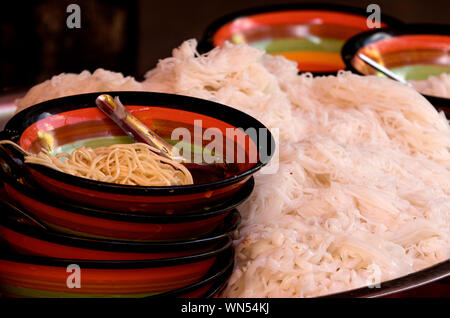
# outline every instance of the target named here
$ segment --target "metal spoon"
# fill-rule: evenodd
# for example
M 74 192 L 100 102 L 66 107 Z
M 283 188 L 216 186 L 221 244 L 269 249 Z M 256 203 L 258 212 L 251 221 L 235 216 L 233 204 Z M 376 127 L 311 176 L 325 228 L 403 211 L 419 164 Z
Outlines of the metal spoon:
M 138 119 L 130 113 L 127 110 L 120 101 L 118 97 L 113 98 L 107 94 L 103 94 L 97 97 L 96 102 L 97 107 L 100 109 L 110 118 L 126 133 L 135 141 L 144 143 L 154 147 L 160 150 L 160 155 L 173 160 L 181 162 L 187 162 L 186 158 L 176 155 L 178 151 L 176 148 L 168 143 L 145 125 Z
M 373 68 L 378 71 L 382 73 L 388 77 L 399 82 L 408 86 L 412 87 L 412 85 L 408 82 L 395 73 L 386 68 L 375 61 L 364 54 L 362 53 L 358 53 L 357 55 L 360 59 Z

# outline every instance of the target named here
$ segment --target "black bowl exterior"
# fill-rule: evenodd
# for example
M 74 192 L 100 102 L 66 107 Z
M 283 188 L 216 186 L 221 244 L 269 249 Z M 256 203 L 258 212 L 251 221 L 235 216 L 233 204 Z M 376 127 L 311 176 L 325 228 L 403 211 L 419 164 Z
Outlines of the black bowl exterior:
M 26 183 L 23 179 L 28 179 L 28 176 L 20 177 L 13 174 L 12 171 L 8 171 L 8 162 L 3 161 L 3 156 L 1 155 L 3 151 L 0 146 L 0 175 L 1 181 L 10 188 L 28 198 L 46 205 L 50 209 L 54 208 L 68 212 L 101 219 L 128 222 L 132 222 L 154 224 L 171 224 L 198 221 L 226 214 L 241 204 L 249 197 L 253 190 L 255 185 L 254 179 L 252 176 L 235 195 L 228 199 L 213 206 L 195 211 L 188 214 L 176 215 L 171 215 L 165 214 L 159 215 L 139 213 L 112 211 L 101 209 L 90 208 L 80 204 L 60 200 L 39 189 L 38 185 L 34 184 L 33 180 L 27 181 L 31 184 Z M 21 205 L 21 201 L 17 201 L 16 204 Z
M 4 195 L 0 197 L 4 204 L 9 206 L 20 214 L 25 216 L 39 226 L 56 232 L 88 238 L 106 240 L 116 240 L 136 242 L 154 242 L 158 241 L 173 242 L 183 240 L 189 241 L 218 235 L 217 230 L 223 224 L 234 220 L 235 208 L 249 197 L 254 187 L 254 180 L 252 176 L 235 195 L 217 205 L 188 214 L 182 215 L 175 214 L 169 215 L 160 215 L 120 212 L 87 208 L 81 205 L 69 204 L 56 200 L 32 187 L 28 187 L 11 177 L 6 175 L 4 179 Z
M 231 246 L 202 260 L 193 261 L 189 260 L 178 264 L 157 264 L 152 261 L 108 261 L 104 262 L 94 261 L 55 260 L 51 259 L 10 254 L 3 254 L 0 258 L 0 289 L 4 296 L 21 297 L 62 297 L 66 298 L 77 297 L 89 298 L 94 297 L 126 297 L 171 296 L 200 296 L 196 290 L 207 284 L 213 284 L 221 279 L 227 279 L 224 276 L 233 265 L 233 250 Z M 69 285 L 78 280 L 81 284 L 76 289 Z
M 191 298 L 193 297 L 210 298 L 217 296 L 225 287 L 233 271 L 234 265 L 234 250 L 229 248 L 229 253 L 221 256 L 204 278 L 197 283 L 191 285 L 184 288 L 152 296 L 150 298 L 172 297 Z M 200 291 L 199 295 L 199 289 L 203 289 L 205 291 Z
M 137 242 L 93 239 L 60 233 L 45 229 L 28 222 L 28 218 L 17 213 L 14 208 L 3 203 L 0 203 L 0 207 L 3 212 L 0 218 L 0 240 L 4 241 L 3 245 L 6 249 L 17 252 L 16 247 L 28 250 L 31 246 L 29 240 L 35 245 L 36 241 L 42 246 L 35 246 L 36 250 L 32 254 L 45 255 L 53 254 L 43 249 L 50 247 L 52 252 L 56 249 L 63 249 L 65 254 L 70 254 L 71 249 L 78 255 L 84 252 L 92 253 L 97 251 L 100 252 L 134 253 L 149 254 L 154 253 L 172 255 L 179 253 L 180 255 L 187 254 L 196 252 L 209 251 L 219 246 L 226 245 L 232 234 L 236 229 L 240 222 L 240 215 L 237 210 L 233 211 L 209 236 L 202 239 L 163 242 Z M 71 255 L 70 258 L 76 258 Z

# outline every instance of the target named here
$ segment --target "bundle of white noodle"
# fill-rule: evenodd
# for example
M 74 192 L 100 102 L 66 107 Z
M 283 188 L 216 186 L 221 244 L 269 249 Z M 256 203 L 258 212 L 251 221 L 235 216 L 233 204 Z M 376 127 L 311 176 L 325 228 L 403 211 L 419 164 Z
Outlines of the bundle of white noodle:
M 450 74 L 446 73 L 443 73 L 438 76 L 430 76 L 428 79 L 420 81 L 410 81 L 417 90 L 423 94 L 429 95 L 446 98 L 450 98 Z
M 280 57 L 273 57 L 248 46 L 228 44 L 203 56 L 196 54 L 194 41 L 188 41 L 173 52 L 173 57 L 162 60 L 156 68 L 148 73 L 144 85 L 147 89 L 191 95 L 221 102 L 248 112 L 272 128 L 280 128 L 280 160 L 278 173 L 269 175 L 259 174 L 256 179 L 256 187 L 251 197 L 240 210 L 244 220 L 236 234 L 236 267 L 224 295 L 232 297 L 310 297 L 342 291 L 405 275 L 450 258 L 450 128 L 443 114 L 439 113 L 417 92 L 393 81 L 377 77 L 362 77 L 346 73 L 333 77 L 313 78 L 309 75 L 298 76 L 295 64 Z
M 141 83 L 137 82 L 132 76 L 125 77 L 120 73 L 109 71 L 100 68 L 91 74 L 87 69 L 79 74 L 67 73 L 61 73 L 44 82 L 37 85 L 30 89 L 24 97 L 16 101 L 17 108 L 16 113 L 28 107 L 41 102 L 56 98 L 72 95 L 95 92 L 106 91 L 138 91 L 142 90 Z

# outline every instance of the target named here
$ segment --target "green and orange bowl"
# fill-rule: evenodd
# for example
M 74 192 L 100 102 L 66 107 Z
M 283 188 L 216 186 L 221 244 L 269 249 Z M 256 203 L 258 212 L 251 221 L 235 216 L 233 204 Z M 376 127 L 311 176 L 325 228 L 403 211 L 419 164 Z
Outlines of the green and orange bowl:
M 106 92 L 113 96 L 119 96 L 122 102 L 131 113 L 169 142 L 178 142 L 171 137 L 176 128 L 181 128 L 190 133 L 192 142 L 188 145 L 194 152 L 203 150 L 211 141 L 201 138 L 207 129 L 213 129 L 222 133 L 222 154 L 227 154 L 228 145 L 234 149 L 232 161 L 227 157 L 231 171 L 220 178 L 197 180 L 194 173 L 194 185 L 148 187 L 144 186 L 123 185 L 96 181 L 67 174 L 43 166 L 32 164 L 11 166 L 16 175 L 23 175 L 26 169 L 38 186 L 58 199 L 74 202 L 80 205 L 114 211 L 153 214 L 186 214 L 200 210 L 207 210 L 237 194 L 255 172 L 268 163 L 275 149 L 275 142 L 269 130 L 253 117 L 230 107 L 209 101 L 180 95 L 142 92 Z M 94 99 L 103 92 L 69 96 L 44 102 L 23 110 L 8 121 L 0 137 L 14 141 L 27 151 L 37 154 L 44 146 L 54 153 L 69 152 L 78 147 L 83 146 L 97 147 L 120 143 L 132 143 L 131 139 L 122 132 L 119 127 L 96 107 Z M 262 137 L 245 131 L 265 132 Z M 228 129 L 236 134 L 231 138 L 226 137 Z M 200 141 L 195 137 L 200 132 Z
M 435 76 L 444 73 L 450 73 L 450 25 L 428 24 L 406 24 L 401 27 L 393 28 L 387 28 L 366 32 L 358 35 L 348 40 L 342 50 L 342 57 L 348 69 L 357 74 L 362 75 L 383 75 L 363 62 L 356 54 L 363 53 L 381 65 L 389 69 L 401 77 L 406 80 L 424 80 L 433 75 Z M 423 94 L 437 109 L 441 109 L 448 113 L 450 110 L 450 99 L 437 96 L 432 96 Z
M 230 14 L 215 21 L 206 29 L 205 34 L 199 46 L 200 52 L 206 52 L 217 46 L 222 46 L 226 40 L 232 43 L 245 43 L 263 49 L 270 54 L 283 56 L 298 63 L 298 67 L 301 72 L 311 72 L 315 75 L 323 75 L 334 74 L 339 70 L 344 69 L 345 65 L 340 55 L 340 51 L 346 40 L 359 33 L 370 30 L 367 24 L 369 14 L 363 9 L 346 6 L 327 4 L 314 4 L 310 3 L 272 6 L 250 9 Z M 381 14 L 380 27 L 401 25 L 400 20 Z
M 254 181 L 253 176 L 231 197 L 207 209 L 203 209 L 187 214 L 154 214 L 112 211 L 85 207 L 85 206 L 60 200 L 40 190 L 37 185 L 33 186 L 16 176 L 12 170 L 8 169 L 8 164 L 3 160 L 4 156 L 0 156 L 1 174 L 5 194 L 0 197 L 0 201 L 5 201 L 7 205 L 12 205 L 23 214 L 28 215 L 37 220 L 47 228 L 57 232 L 89 238 L 104 239 L 112 240 L 149 242 L 153 241 L 166 242 L 204 238 L 222 233 L 227 233 L 233 229 L 237 222 L 234 209 L 249 197 L 254 187 Z
M 94 260 L 60 259 L 11 253 L 6 249 L 1 250 L 0 263 L 0 290 L 2 295 L 8 297 L 37 297 L 54 298 L 63 297 L 67 298 L 78 297 L 88 298 L 111 297 L 144 297 L 165 296 L 198 297 L 204 296 L 215 284 L 217 280 L 224 277 L 232 267 L 234 259 L 232 246 L 227 244 L 213 251 L 199 255 L 166 259 L 142 260 Z

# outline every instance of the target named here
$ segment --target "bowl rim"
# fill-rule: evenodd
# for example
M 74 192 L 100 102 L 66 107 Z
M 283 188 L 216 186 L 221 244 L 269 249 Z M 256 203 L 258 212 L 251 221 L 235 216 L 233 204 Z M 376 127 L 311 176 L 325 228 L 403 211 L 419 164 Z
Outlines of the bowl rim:
M 45 230 L 36 226 L 20 223 L 12 220 L 7 217 L 7 210 L 14 214 L 11 206 L 6 205 L 0 201 L 0 206 L 4 212 L 0 216 L 0 225 L 10 230 L 29 237 L 60 245 L 67 245 L 73 247 L 87 249 L 117 252 L 144 253 L 165 251 L 170 252 L 190 249 L 194 249 L 224 241 L 228 238 L 231 238 L 231 234 L 236 230 L 241 220 L 241 214 L 235 209 L 231 211 L 208 237 L 188 240 L 158 241 L 132 241 L 105 239 L 90 238 L 56 232 L 52 230 Z
M 358 7 L 332 3 L 317 3 L 311 2 L 309 3 L 299 3 L 258 6 L 237 11 L 232 12 L 221 17 L 215 20 L 208 25 L 204 31 L 198 46 L 198 51 L 201 53 L 206 53 L 214 48 L 214 43 L 213 41 L 214 35 L 221 27 L 234 20 L 248 16 L 273 12 L 284 11 L 319 10 L 317 11 L 334 11 L 340 13 L 347 13 L 367 17 L 367 13 L 365 9 Z M 404 25 L 402 21 L 392 16 L 381 13 L 381 20 L 390 26 L 397 26 Z M 313 73 L 314 75 L 321 76 L 336 74 L 336 72 L 299 72 L 302 73 Z
M 72 95 L 46 101 L 36 104 L 25 109 L 16 114 L 6 123 L 5 128 L 0 134 L 1 139 L 7 139 L 17 142 L 24 130 L 32 124 L 40 120 L 63 112 L 91 107 L 96 108 L 95 100 L 99 95 L 104 94 L 119 96 L 124 105 L 155 107 L 162 107 L 187 111 L 204 115 L 227 123 L 236 128 L 246 128 L 267 129 L 267 140 L 271 141 L 267 162 L 262 162 L 260 157 L 253 167 L 237 175 L 210 183 L 173 186 L 137 186 L 125 185 L 103 182 L 78 177 L 49 168 L 33 164 L 27 164 L 29 168 L 37 171 L 60 182 L 74 186 L 102 192 L 129 195 L 140 195 L 169 196 L 180 194 L 190 194 L 223 187 L 233 184 L 250 176 L 267 164 L 275 152 L 275 140 L 269 129 L 255 118 L 237 109 L 216 102 L 178 94 L 136 91 L 105 91 L 92 93 Z M 252 136 L 248 135 L 255 144 L 259 153 L 262 153 L 257 140 L 254 140 Z
M 351 71 L 353 73 L 363 76 L 369 76 L 364 74 L 359 71 L 353 66 L 352 61 L 358 50 L 372 43 L 398 36 L 418 34 L 428 34 L 445 35 L 450 36 L 450 24 L 415 23 L 413 24 L 404 24 L 397 27 L 390 27 L 367 31 L 358 34 L 348 40 L 341 49 L 341 56 L 346 66 L 346 69 Z M 442 97 L 429 95 L 421 93 L 433 106 L 439 110 L 450 112 L 450 98 L 446 98 Z
M 255 185 L 254 176 L 250 177 L 238 191 L 231 197 L 226 200 L 219 203 L 215 203 L 212 208 L 207 210 L 200 209 L 184 214 L 160 214 L 112 211 L 77 204 L 73 202 L 65 202 L 52 199 L 47 193 L 28 185 L 23 184 L 6 172 L 0 166 L 0 176 L 3 182 L 15 190 L 24 195 L 43 204 L 72 213 L 91 217 L 117 221 L 122 221 L 130 223 L 157 224 L 173 224 L 187 222 L 193 222 L 203 220 L 224 214 L 240 205 L 249 197 L 253 190 Z M 21 209 L 25 209 L 20 207 L 16 204 L 16 208 Z M 0 148 L 0 153 L 4 150 Z
M 137 269 L 158 268 L 194 264 L 214 257 L 218 257 L 229 249 L 233 249 L 233 241 L 230 237 L 224 244 L 212 250 L 193 255 L 189 255 L 159 259 L 139 260 L 105 260 L 83 259 L 64 259 L 16 253 L 3 248 L 0 260 L 8 261 L 25 264 L 55 267 L 67 267 L 68 265 L 75 264 L 81 268 L 94 269 Z

